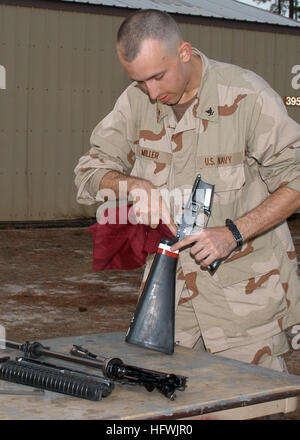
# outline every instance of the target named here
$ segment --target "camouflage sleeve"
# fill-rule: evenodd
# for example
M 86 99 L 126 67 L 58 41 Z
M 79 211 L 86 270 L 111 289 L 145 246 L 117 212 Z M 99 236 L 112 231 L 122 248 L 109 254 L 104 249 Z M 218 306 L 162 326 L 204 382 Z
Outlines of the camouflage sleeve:
M 300 191 L 300 125 L 290 118 L 280 97 L 275 91 L 270 88 L 265 88 L 259 95 L 253 110 L 248 139 L 248 154 L 258 162 L 261 177 L 268 187 L 269 192 L 273 192 L 280 187 L 285 186 Z
M 129 175 L 133 165 L 132 156 L 132 151 L 134 135 L 134 124 L 130 102 L 126 90 L 118 99 L 112 112 L 105 117 L 95 128 L 92 133 L 90 140 L 91 149 L 85 155 L 81 157 L 74 171 L 75 175 L 75 184 L 77 187 L 77 202 L 80 203 L 90 205 L 96 202 L 96 196 L 99 189 L 100 182 L 106 173 L 113 170 Z

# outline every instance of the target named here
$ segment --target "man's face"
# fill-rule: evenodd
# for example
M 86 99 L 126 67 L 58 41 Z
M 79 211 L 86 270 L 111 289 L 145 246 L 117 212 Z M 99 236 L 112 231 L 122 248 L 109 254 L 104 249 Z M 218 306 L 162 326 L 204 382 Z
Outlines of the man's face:
M 145 90 L 151 99 L 160 101 L 165 104 L 172 105 L 179 102 L 185 90 L 189 77 L 188 60 L 186 56 L 186 52 L 183 53 L 183 45 L 178 45 L 178 49 L 168 50 L 166 46 L 161 45 L 158 41 L 151 39 L 145 40 L 137 57 L 131 63 L 124 60 L 118 48 L 118 53 L 121 63 L 131 79 L 137 81 L 141 88 Z

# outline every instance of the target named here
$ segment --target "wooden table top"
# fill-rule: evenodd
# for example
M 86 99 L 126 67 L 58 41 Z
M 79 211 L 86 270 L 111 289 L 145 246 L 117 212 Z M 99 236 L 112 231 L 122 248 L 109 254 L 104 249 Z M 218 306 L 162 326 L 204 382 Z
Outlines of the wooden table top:
M 187 388 L 183 391 L 177 391 L 177 397 L 173 402 L 157 391 L 149 392 L 142 386 L 115 383 L 115 387 L 110 395 L 97 402 L 90 401 L 47 391 L 29 395 L 18 395 L 0 394 L 0 419 L 15 419 L 85 420 L 92 419 L 105 420 L 178 419 L 203 414 L 296 396 L 300 394 L 300 376 L 292 375 L 216 356 L 205 352 L 201 353 L 177 346 L 173 355 L 168 355 L 128 344 L 124 340 L 125 334 L 116 332 L 93 335 L 86 335 L 45 340 L 39 341 L 44 345 L 49 346 L 52 351 L 68 354 L 73 344 L 81 345 L 93 352 L 104 357 L 119 357 L 126 364 L 153 370 L 187 376 Z M 56 359 L 41 358 L 41 360 L 70 367 L 67 363 Z M 1 356 L 10 355 L 12 359 L 18 353 L 8 350 L 1 350 Z M 5 382 L 6 387 L 17 387 L 22 390 L 29 387 Z M 87 371 L 101 375 L 100 371 L 83 368 Z M 72 363 L 73 370 L 80 370 L 81 366 Z M 0 390 L 4 382 L 0 381 Z

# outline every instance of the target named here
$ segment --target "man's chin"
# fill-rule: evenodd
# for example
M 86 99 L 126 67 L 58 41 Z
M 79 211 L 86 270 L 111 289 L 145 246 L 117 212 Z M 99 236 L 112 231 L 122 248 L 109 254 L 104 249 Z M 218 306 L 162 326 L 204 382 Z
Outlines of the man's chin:
M 179 103 L 181 98 L 182 97 L 175 96 L 177 97 L 173 96 L 175 97 L 169 99 L 167 104 L 170 105 L 175 105 Z
M 161 100 L 160 101 L 162 104 L 172 106 L 172 105 L 176 105 L 178 103 L 179 99 L 174 98 L 171 97 L 166 100 L 165 101 Z

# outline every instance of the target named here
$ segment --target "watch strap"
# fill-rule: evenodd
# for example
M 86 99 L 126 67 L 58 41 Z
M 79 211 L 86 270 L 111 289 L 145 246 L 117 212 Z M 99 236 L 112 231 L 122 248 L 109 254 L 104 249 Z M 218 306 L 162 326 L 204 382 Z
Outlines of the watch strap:
M 231 232 L 232 233 L 237 245 L 237 247 L 239 247 L 243 245 L 243 237 L 242 235 L 233 221 L 229 219 L 226 219 L 225 224 Z

